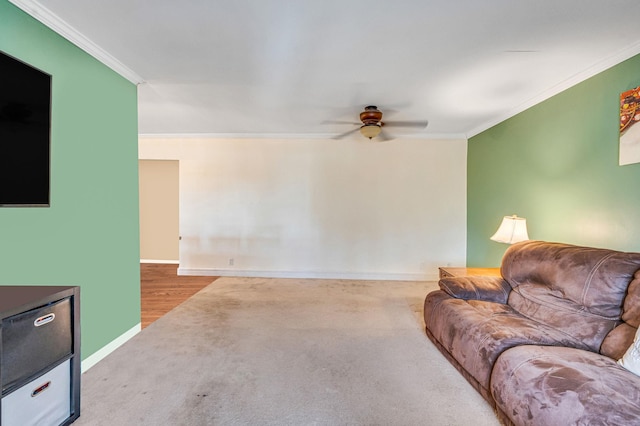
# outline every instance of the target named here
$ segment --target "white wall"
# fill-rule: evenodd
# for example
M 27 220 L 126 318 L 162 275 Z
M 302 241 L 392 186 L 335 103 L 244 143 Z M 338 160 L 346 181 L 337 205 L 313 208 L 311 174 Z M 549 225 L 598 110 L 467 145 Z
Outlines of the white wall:
M 139 159 L 180 159 L 180 274 L 186 274 L 383 279 L 436 279 L 438 265 L 465 265 L 466 251 L 466 140 L 436 140 L 400 139 L 383 143 L 358 140 L 307 139 L 303 140 L 260 139 L 140 138 Z

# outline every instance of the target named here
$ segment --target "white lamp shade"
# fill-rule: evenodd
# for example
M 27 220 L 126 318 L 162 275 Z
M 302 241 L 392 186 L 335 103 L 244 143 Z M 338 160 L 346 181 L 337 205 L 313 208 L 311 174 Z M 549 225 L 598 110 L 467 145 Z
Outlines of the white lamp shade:
M 526 223 L 526 219 L 515 215 L 511 216 L 505 216 L 496 232 L 490 239 L 497 242 L 511 244 L 523 241 L 529 240 Z

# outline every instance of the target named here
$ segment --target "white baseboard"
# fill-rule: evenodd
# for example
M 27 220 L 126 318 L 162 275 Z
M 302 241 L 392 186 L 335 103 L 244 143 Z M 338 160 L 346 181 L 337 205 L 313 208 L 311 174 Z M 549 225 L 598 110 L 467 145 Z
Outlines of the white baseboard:
M 182 268 L 178 267 L 177 275 L 204 276 L 239 277 L 283 278 L 298 278 L 335 279 L 360 280 L 380 280 L 403 281 L 437 281 L 438 276 L 434 274 L 398 273 L 332 272 L 294 271 L 265 271 L 243 270 L 216 269 L 202 268 Z
M 88 357 L 81 362 L 81 372 L 84 373 L 108 355 L 134 336 L 141 331 L 141 323 L 138 324 L 115 339 Z
M 179 264 L 179 260 L 166 260 L 148 259 L 140 259 L 140 263 L 162 264 Z

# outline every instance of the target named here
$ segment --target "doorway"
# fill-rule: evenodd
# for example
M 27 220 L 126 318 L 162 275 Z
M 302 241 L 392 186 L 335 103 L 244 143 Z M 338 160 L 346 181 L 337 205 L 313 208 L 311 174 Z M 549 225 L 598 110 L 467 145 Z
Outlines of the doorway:
M 140 256 L 141 262 L 150 263 L 178 263 L 179 257 L 179 160 L 139 160 L 140 240 Z

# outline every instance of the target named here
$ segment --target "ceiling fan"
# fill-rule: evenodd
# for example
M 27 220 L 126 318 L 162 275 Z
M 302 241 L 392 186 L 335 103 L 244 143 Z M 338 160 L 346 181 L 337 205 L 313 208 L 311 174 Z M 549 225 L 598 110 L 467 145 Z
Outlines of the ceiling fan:
M 428 125 L 428 121 L 394 121 L 382 122 L 383 113 L 375 105 L 370 105 L 365 107 L 359 116 L 361 123 L 341 121 L 329 121 L 325 123 L 346 124 L 355 125 L 359 127 L 336 136 L 333 139 L 341 139 L 359 130 L 364 137 L 370 139 L 377 137 L 381 140 L 387 140 L 394 139 L 383 131 L 382 127 L 410 127 L 423 129 Z

